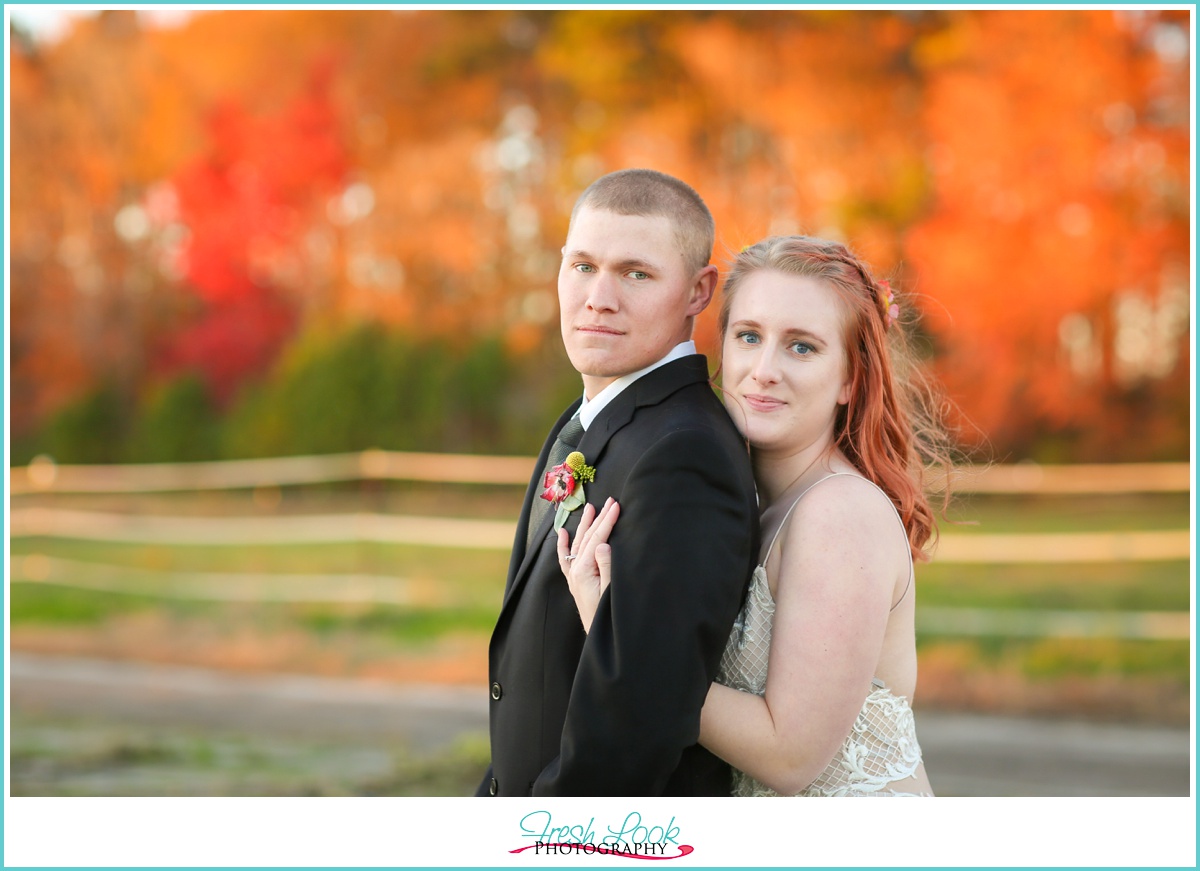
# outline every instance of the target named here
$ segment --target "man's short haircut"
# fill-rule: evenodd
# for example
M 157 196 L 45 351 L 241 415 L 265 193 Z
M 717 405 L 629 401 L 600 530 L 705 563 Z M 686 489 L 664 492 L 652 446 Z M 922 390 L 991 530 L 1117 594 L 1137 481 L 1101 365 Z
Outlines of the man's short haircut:
M 677 242 L 687 267 L 694 272 L 709 264 L 715 237 L 714 221 L 706 205 L 694 189 L 679 179 L 658 171 L 646 169 L 626 169 L 607 174 L 594 182 L 581 194 L 572 211 L 571 224 L 583 206 L 622 215 L 643 216 L 664 216 L 672 221 Z

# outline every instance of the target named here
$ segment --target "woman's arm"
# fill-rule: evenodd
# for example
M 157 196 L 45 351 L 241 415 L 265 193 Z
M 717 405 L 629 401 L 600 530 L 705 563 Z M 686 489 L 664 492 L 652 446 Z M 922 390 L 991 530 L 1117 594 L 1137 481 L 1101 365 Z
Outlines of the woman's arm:
M 878 491 L 848 477 L 833 480 L 809 493 L 795 511 L 781 538 L 782 548 L 774 555 L 776 608 L 764 698 L 713 683 L 701 713 L 701 745 L 781 794 L 796 794 L 822 774 L 848 734 L 869 690 L 881 651 L 898 572 L 908 570 L 907 544 L 890 506 Z

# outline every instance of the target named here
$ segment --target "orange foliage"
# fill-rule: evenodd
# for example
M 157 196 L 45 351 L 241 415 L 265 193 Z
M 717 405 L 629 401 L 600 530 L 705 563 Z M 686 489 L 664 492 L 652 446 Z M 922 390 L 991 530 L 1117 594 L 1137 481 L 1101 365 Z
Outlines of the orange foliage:
M 31 49 L 15 39 L 11 65 L 13 424 L 26 431 L 101 375 L 134 390 L 165 367 L 200 366 L 225 393 L 260 374 L 293 331 L 370 319 L 463 337 L 501 333 L 510 348 L 537 355 L 558 339 L 553 294 L 558 255 L 574 196 L 599 174 L 626 166 L 649 165 L 689 180 L 709 202 L 718 223 L 717 261 L 767 233 L 805 232 L 845 239 L 897 285 L 923 314 L 935 364 L 960 406 L 1005 459 L 1046 454 L 1053 442 L 1075 457 L 1178 455 L 1187 443 L 1189 209 L 1188 20 L 1186 12 L 1067 10 L 498 10 L 226 10 L 196 14 L 177 29 L 146 29 L 135 11 L 110 11 L 80 22 L 61 44 Z M 696 328 L 701 347 L 716 349 L 714 318 L 706 313 Z
M 1117 391 L 1115 332 L 1132 328 L 1114 323 L 1113 306 L 1121 293 L 1134 293 L 1153 304 L 1170 305 L 1171 271 L 1186 269 L 1187 208 L 1170 200 L 1169 178 L 1185 188 L 1187 143 L 1179 127 L 1152 119 L 1156 112 L 1185 114 L 1186 86 L 1166 76 L 1168 92 L 1148 87 L 1147 68 L 1163 66 L 1136 25 L 1109 11 L 1071 14 L 972 13 L 955 16 L 921 56 L 928 90 L 921 118 L 935 147 L 930 156 L 933 198 L 926 215 L 907 232 L 907 253 L 920 268 L 920 288 L 931 325 L 941 341 L 940 372 L 976 424 L 996 443 L 1011 450 L 1025 449 L 1039 425 L 1051 428 L 1100 426 L 1128 433 L 1139 421 L 1110 419 L 1106 397 Z M 1157 336 L 1133 337 L 1130 341 L 1163 341 L 1177 348 L 1188 338 L 1185 322 Z M 1074 355 L 1063 349 L 1069 330 L 1079 337 Z M 1056 60 L 1047 70 L 1048 45 Z M 1135 372 L 1129 379 L 1152 380 Z

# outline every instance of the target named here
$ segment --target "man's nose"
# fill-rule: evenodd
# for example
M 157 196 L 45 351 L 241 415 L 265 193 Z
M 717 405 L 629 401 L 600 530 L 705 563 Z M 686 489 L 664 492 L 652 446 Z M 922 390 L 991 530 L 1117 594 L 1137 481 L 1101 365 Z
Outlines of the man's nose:
M 588 310 L 610 312 L 615 312 L 619 310 L 619 293 L 616 279 L 602 272 L 590 283 L 587 299 Z

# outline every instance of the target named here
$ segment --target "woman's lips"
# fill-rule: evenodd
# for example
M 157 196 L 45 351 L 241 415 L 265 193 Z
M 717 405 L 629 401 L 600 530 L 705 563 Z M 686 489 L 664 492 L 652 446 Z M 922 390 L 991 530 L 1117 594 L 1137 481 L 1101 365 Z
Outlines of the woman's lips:
M 745 394 L 744 398 L 748 406 L 756 411 L 767 412 L 773 411 L 782 407 L 786 404 L 781 400 L 766 396 L 754 394 Z

